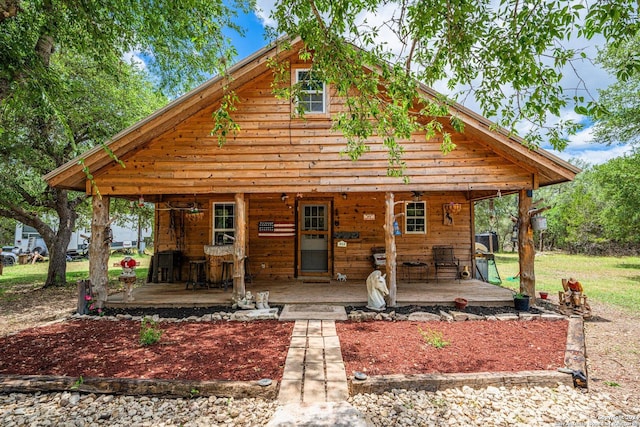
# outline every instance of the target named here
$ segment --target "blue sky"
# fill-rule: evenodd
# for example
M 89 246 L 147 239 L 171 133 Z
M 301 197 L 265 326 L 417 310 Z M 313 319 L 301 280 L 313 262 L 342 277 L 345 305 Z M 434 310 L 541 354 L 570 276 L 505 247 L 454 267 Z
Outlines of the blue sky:
M 563 113 L 563 118 L 572 118 L 585 126 L 583 130 L 570 137 L 570 145 L 562 152 L 558 152 L 547 146 L 542 146 L 565 160 L 576 158 L 591 164 L 599 164 L 630 151 L 628 146 L 608 146 L 592 142 L 591 123 L 584 117 L 577 116 L 572 110 L 568 110 Z M 242 36 L 230 31 L 226 34 L 232 39 L 238 53 L 238 60 L 250 55 L 256 51 L 267 45 L 268 41 L 265 37 L 264 25 L 270 23 L 269 14 L 275 2 L 274 0 L 257 0 L 258 11 L 247 14 L 239 14 L 237 22 L 246 29 L 246 34 Z M 585 83 L 593 95 L 597 95 L 597 89 L 607 87 L 614 79 L 602 70 L 589 63 L 585 63 L 582 72 Z M 365 16 L 368 20 L 380 18 L 390 11 L 380 10 L 373 16 Z M 591 45 L 583 46 L 591 55 L 595 54 L 597 45 L 590 41 Z M 567 76 L 567 81 L 563 83 L 567 87 L 575 87 L 576 83 Z M 465 105 L 471 109 L 479 112 L 479 108 L 469 105 Z M 440 90 L 439 86 L 433 89 Z

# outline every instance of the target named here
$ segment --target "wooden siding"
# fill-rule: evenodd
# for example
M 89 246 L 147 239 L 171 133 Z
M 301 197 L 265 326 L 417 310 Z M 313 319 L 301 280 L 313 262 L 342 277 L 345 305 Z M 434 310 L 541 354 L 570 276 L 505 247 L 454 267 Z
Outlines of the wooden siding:
M 384 193 L 351 193 L 340 193 L 288 193 L 288 198 L 283 202 L 280 193 L 247 195 L 248 216 L 247 251 L 250 272 L 257 279 L 290 279 L 296 277 L 297 238 L 292 237 L 272 238 L 258 237 L 258 222 L 265 221 L 296 223 L 296 207 L 301 202 L 332 201 L 331 224 L 331 239 L 333 268 L 330 273 L 334 278 L 336 272 L 346 273 L 350 279 L 365 279 L 372 270 L 371 248 L 384 246 L 383 228 L 385 212 Z M 423 234 L 404 234 L 396 237 L 399 271 L 402 275 L 402 263 L 406 261 L 421 261 L 431 264 L 429 272 L 433 278 L 432 249 L 433 245 L 452 244 L 461 265 L 472 265 L 472 233 L 470 204 L 460 194 L 430 193 L 422 196 L 427 206 L 427 232 Z M 156 219 L 156 249 L 160 251 L 169 249 L 183 252 L 185 259 L 182 272 L 186 280 L 188 259 L 203 259 L 205 245 L 211 244 L 212 212 L 208 210 L 199 222 L 189 222 L 185 211 L 168 211 L 166 203 L 159 204 Z M 443 205 L 450 202 L 462 203 L 462 211 L 454 216 L 454 225 L 448 226 L 443 223 Z M 198 200 L 201 205 L 210 207 L 212 202 L 233 202 L 233 195 L 199 196 Z M 395 193 L 396 202 L 411 201 L 413 195 L 409 192 Z M 173 205 L 194 200 L 187 197 L 167 200 Z M 340 233 L 358 233 L 356 238 L 339 238 Z M 400 228 L 404 231 L 404 217 L 399 217 Z M 397 204 L 396 213 L 403 212 L 403 204 Z M 337 247 L 338 241 L 346 241 L 347 247 Z M 364 220 L 364 214 L 375 216 L 373 220 Z
M 386 176 L 387 151 L 378 137 L 369 140 L 370 150 L 356 163 L 341 155 L 347 141 L 339 134 L 331 130 L 331 124 L 326 116 L 318 117 L 309 114 L 306 119 L 292 118 L 290 102 L 272 97 L 270 72 L 242 86 L 238 93 L 241 102 L 233 116 L 242 129 L 220 148 L 216 137 L 209 135 L 213 125 L 211 115 L 217 105 L 210 105 L 133 152 L 121 157 L 126 166 L 109 168 L 93 175 L 102 195 L 144 194 L 263 193 L 276 193 L 284 191 L 311 192 L 357 192 L 400 191 L 407 188 L 400 178 Z M 455 151 L 445 156 L 440 151 L 440 137 L 426 141 L 424 134 L 417 134 L 407 141 L 402 141 L 405 151 L 403 158 L 412 189 L 424 191 L 448 191 L 511 190 L 533 187 L 534 169 L 522 162 L 498 154 L 484 143 L 463 134 L 454 134 Z M 334 114 L 341 109 L 339 99 L 333 94 L 330 112 Z

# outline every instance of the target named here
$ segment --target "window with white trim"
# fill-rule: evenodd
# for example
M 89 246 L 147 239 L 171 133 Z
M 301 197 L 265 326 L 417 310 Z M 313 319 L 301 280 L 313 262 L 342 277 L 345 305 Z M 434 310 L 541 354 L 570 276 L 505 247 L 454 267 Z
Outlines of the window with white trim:
M 235 233 L 235 203 L 213 203 L 213 245 L 222 245 L 233 244 Z
M 320 114 L 325 113 L 325 83 L 312 70 L 306 69 L 296 70 L 296 81 L 300 86 L 300 91 L 298 95 L 297 102 L 298 107 L 302 109 L 305 113 Z
M 405 234 L 426 234 L 426 202 L 422 201 L 405 202 Z

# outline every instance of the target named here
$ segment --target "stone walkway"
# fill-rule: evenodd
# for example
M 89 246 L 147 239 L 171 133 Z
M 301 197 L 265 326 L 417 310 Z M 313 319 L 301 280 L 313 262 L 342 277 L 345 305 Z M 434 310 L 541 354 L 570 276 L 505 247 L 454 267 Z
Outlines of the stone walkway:
M 297 403 L 313 403 L 346 401 L 349 396 L 345 367 L 342 358 L 339 340 L 336 331 L 334 320 L 297 320 L 294 326 L 290 346 L 286 360 L 278 398 L 280 404 Z
M 296 320 L 286 360 L 278 398 L 279 406 L 267 426 L 272 427 L 312 426 L 317 427 L 364 427 L 369 426 L 362 414 L 347 402 L 349 395 L 346 373 L 334 320 Z

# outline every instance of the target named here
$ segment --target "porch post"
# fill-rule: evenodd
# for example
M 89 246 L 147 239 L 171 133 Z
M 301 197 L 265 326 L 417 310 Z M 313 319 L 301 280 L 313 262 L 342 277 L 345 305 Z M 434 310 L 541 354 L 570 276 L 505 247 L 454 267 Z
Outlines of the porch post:
M 107 290 L 108 278 L 108 264 L 110 253 L 111 238 L 109 214 L 110 198 L 103 196 L 102 197 L 94 194 L 92 198 L 92 212 L 91 235 L 89 246 L 89 277 L 92 289 L 93 296 L 96 300 L 96 308 L 102 308 L 107 299 L 108 294 Z
M 387 192 L 385 196 L 385 206 L 386 204 L 384 229 L 385 233 L 385 244 L 386 262 L 385 266 L 389 291 L 388 302 L 390 307 L 396 307 L 396 301 L 397 288 L 396 279 L 396 248 L 393 223 L 395 219 L 394 210 L 394 194 L 391 192 Z
M 235 193 L 235 231 L 234 250 L 233 289 L 233 300 L 237 301 L 245 297 L 245 268 L 244 263 L 245 255 L 246 233 L 246 210 L 244 193 Z
M 535 251 L 533 237 L 533 230 L 530 224 L 531 217 L 532 201 L 526 190 L 522 189 L 519 193 L 518 216 L 518 247 L 520 275 L 520 293 L 526 294 L 533 298 L 535 297 L 535 276 L 534 265 Z

